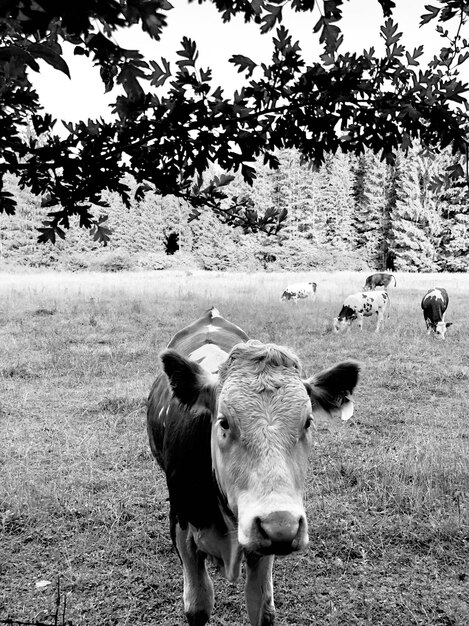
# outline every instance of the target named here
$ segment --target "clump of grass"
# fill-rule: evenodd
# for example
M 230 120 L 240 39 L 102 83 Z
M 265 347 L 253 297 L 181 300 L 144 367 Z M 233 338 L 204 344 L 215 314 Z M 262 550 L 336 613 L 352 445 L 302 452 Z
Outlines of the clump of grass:
M 41 307 L 34 310 L 32 313 L 33 316 L 51 316 L 56 314 L 58 309 L 54 308 L 45 308 Z
M 28 365 L 22 364 L 18 364 L 16 365 L 8 366 L 0 369 L 0 377 L 2 378 L 9 379 L 7 378 L 13 379 L 18 378 L 26 380 L 29 380 L 40 377 L 37 372 L 32 372 Z
M 100 412 L 105 412 L 115 414 L 125 415 L 138 410 L 146 406 L 146 399 L 142 399 L 123 397 L 105 397 L 98 403 L 97 410 Z

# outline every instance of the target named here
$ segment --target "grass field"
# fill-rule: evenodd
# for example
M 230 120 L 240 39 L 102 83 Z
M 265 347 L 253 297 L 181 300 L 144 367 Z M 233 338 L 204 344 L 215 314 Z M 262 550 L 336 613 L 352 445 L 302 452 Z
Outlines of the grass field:
M 344 296 L 362 289 L 364 273 L 267 274 L 168 273 L 159 272 L 121 275 L 35 274 L 0 274 L 0 624 L 9 620 L 62 624 L 65 598 L 65 619 L 76 625 L 182 626 L 182 572 L 169 538 L 166 484 L 150 454 L 145 431 L 145 401 L 158 367 L 158 354 L 176 331 L 213 305 L 253 337 L 291 346 L 302 359 L 306 375 L 350 357 L 362 364 L 353 420 L 333 432 L 317 431 L 307 484 L 307 510 L 310 526 L 310 545 L 305 553 L 276 561 L 274 583 L 279 625 L 467 626 L 469 619 L 469 275 L 397 275 L 397 288 L 390 289 L 391 314 L 383 334 L 374 334 L 375 321 L 365 320 L 364 331 L 337 336 L 331 332 L 332 318 L 338 314 Z M 444 342 L 427 337 L 419 300 L 432 286 L 446 286 L 451 298 L 446 320 L 454 322 Z M 216 604 L 212 624 L 219 626 L 247 626 L 241 582 L 231 586 L 215 574 Z M 307 278 L 318 283 L 317 302 L 280 303 L 279 297 L 286 284 Z M 56 581 L 61 580 L 60 618 L 56 619 Z

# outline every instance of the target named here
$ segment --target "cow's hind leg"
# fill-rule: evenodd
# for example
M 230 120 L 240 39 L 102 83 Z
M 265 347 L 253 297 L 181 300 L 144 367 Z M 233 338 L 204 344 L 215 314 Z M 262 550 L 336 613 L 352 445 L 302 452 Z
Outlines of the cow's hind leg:
M 245 596 L 248 614 L 252 626 L 273 626 L 275 617 L 275 609 L 273 595 L 272 571 L 274 556 L 266 556 L 264 557 L 248 557 L 247 561 L 246 574 Z
M 205 562 L 205 555 L 198 551 L 189 528 L 184 530 L 180 528 L 179 524 L 176 524 L 175 531 L 176 546 L 183 565 L 184 587 L 183 595 L 185 615 L 190 626 L 204 626 L 209 620 L 214 604 L 214 595 L 212 582 L 207 572 Z

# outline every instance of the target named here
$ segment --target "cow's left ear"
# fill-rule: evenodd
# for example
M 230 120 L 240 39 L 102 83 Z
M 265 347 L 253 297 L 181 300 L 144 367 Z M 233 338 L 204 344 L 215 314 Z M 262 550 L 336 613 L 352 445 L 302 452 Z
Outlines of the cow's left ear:
M 202 368 L 197 362 L 188 359 L 173 350 L 167 350 L 160 355 L 164 370 L 168 378 L 174 395 L 185 408 L 194 410 L 196 412 L 208 411 L 212 412 L 214 403 L 215 390 L 217 378 Z
M 332 420 L 339 419 L 346 421 L 353 415 L 353 403 L 351 395 L 358 381 L 359 366 L 356 362 L 349 361 L 340 363 L 329 369 L 325 370 L 305 381 L 305 385 L 311 400 L 313 415 L 318 422 L 328 423 Z
M 451 322 L 446 322 L 446 328 L 447 328 L 452 325 L 454 324 Z

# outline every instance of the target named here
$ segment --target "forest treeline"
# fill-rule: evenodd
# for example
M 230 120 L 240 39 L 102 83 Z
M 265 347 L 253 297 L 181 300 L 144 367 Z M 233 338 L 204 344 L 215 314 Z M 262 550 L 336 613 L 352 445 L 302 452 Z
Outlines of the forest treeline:
M 163 269 L 175 267 L 190 267 L 211 270 L 303 270 L 312 269 L 335 270 L 387 269 L 397 271 L 466 271 L 469 267 L 469 206 L 466 187 L 456 180 L 448 187 L 437 189 L 430 182 L 450 164 L 449 153 L 434 154 L 416 149 L 399 155 L 394 166 L 386 165 L 370 152 L 358 158 L 340 153 L 327 156 L 324 166 L 318 171 L 311 170 L 292 149 L 279 152 L 280 166 L 276 171 L 258 163 L 258 176 L 252 188 L 236 177 L 227 190 L 230 195 L 245 198 L 260 213 L 271 207 L 288 209 L 289 217 L 279 236 L 250 233 L 222 224 L 209 209 L 198 220 L 188 221 L 189 209 L 182 201 L 170 196 L 163 197 L 150 193 L 141 201 L 134 199 L 128 210 L 117 195 L 108 194 L 108 222 L 112 232 L 110 245 L 105 248 L 93 240 L 89 232 L 73 222 L 64 239 L 54 245 L 37 243 L 37 230 L 49 209 L 41 208 L 41 201 L 26 189 L 19 189 L 13 177 L 8 178 L 8 188 L 18 200 L 18 210 L 15 216 L 0 215 L 0 252 L 3 263 L 76 270 Z M 105 211 L 96 206 L 96 214 Z

